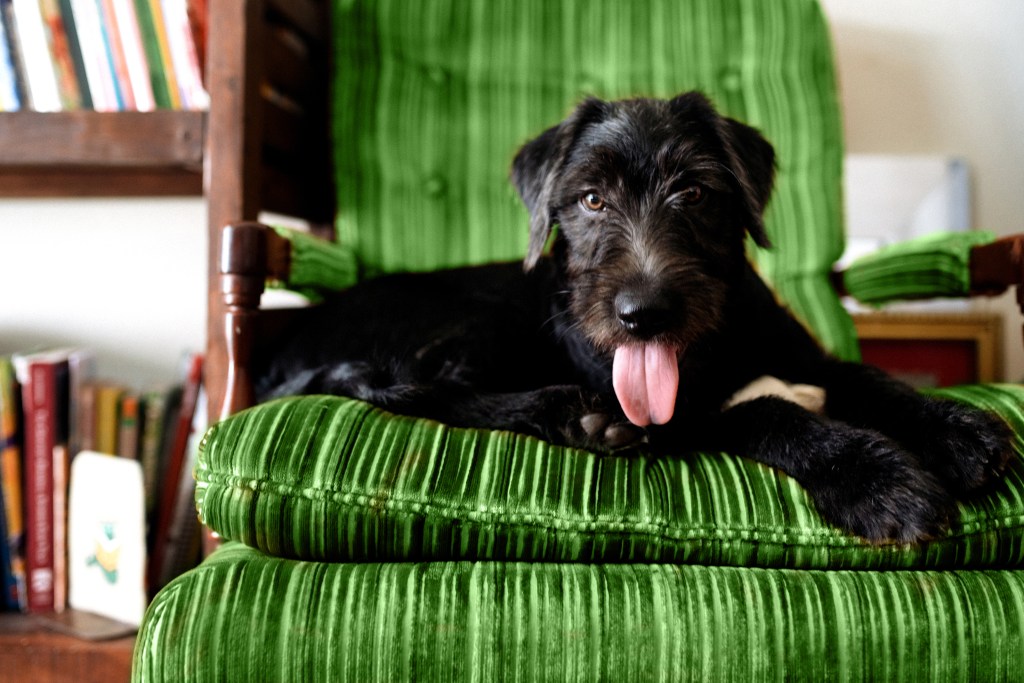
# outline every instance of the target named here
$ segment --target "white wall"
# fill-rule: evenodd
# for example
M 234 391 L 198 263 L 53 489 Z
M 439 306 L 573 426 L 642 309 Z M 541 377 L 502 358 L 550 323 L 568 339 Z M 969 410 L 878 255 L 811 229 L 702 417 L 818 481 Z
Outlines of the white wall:
M 935 153 L 962 155 L 971 165 L 975 225 L 1003 234 L 1024 232 L 1024 44 L 1024 0 L 821 0 L 832 29 L 837 58 L 848 152 Z M 1024 349 L 1021 342 L 1021 316 L 1009 295 L 981 306 L 1006 313 L 1004 345 L 1007 351 L 1007 378 L 1019 382 L 1024 376 Z
M 99 375 L 142 389 L 169 385 L 174 378 L 182 351 L 202 349 L 205 343 L 206 259 L 205 202 L 199 198 L 0 200 L 0 354 L 26 350 L 37 346 L 78 345 L 96 350 Z

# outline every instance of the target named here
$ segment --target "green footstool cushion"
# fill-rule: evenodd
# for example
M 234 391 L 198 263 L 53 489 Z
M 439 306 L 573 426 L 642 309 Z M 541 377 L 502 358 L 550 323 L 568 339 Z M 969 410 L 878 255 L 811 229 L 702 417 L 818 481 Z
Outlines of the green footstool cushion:
M 654 562 L 797 568 L 924 568 L 1017 566 L 1024 557 L 1024 463 L 1018 455 L 995 490 L 963 503 L 959 518 L 944 536 L 919 546 L 873 545 L 824 523 L 803 489 L 794 480 L 769 467 L 726 454 L 681 454 L 677 457 L 601 456 L 506 432 L 457 429 L 426 420 L 395 416 L 358 401 L 328 395 L 282 399 L 244 411 L 212 427 L 203 441 L 197 467 L 197 504 L 202 521 L 226 539 L 238 540 L 273 555 L 327 561 L 506 560 L 565 562 Z M 1024 388 L 1009 385 L 963 387 L 942 394 L 998 411 L 1019 434 L 1024 432 Z

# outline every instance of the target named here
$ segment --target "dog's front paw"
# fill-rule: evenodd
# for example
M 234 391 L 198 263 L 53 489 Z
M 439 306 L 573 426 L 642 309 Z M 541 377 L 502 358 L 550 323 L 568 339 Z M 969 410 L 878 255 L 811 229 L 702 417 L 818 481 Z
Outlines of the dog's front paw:
M 579 425 L 584 436 L 582 446 L 591 450 L 603 452 L 612 452 L 633 449 L 647 442 L 646 430 L 631 423 L 622 416 L 616 416 L 607 412 L 591 412 L 582 416 L 579 420 Z
M 996 415 L 966 405 L 944 400 L 933 400 L 928 405 L 928 416 L 907 446 L 913 450 L 929 468 L 933 470 L 950 490 L 956 493 L 965 493 L 981 488 L 997 479 L 1005 469 L 1013 452 L 1012 433 L 1008 426 Z
M 912 543 L 935 537 L 947 528 L 953 503 L 937 477 L 922 467 L 914 456 L 886 437 L 872 431 L 849 428 L 843 430 L 831 445 L 832 457 L 821 463 L 807 483 L 810 492 L 821 515 L 832 523 L 875 543 L 895 542 Z
M 612 453 L 635 448 L 648 440 L 646 430 L 628 422 L 625 417 L 607 397 L 576 386 L 552 386 L 531 394 L 530 420 L 537 425 L 534 431 L 547 441 L 601 453 Z

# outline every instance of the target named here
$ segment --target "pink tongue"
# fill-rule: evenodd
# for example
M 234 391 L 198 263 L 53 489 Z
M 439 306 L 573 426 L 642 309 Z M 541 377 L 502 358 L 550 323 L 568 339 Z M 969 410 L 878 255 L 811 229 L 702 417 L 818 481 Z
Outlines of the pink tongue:
M 650 343 L 620 346 L 616 349 L 613 362 L 613 385 L 616 395 L 627 418 L 638 426 L 667 423 L 673 416 L 679 381 L 677 352 L 674 347 L 662 344 Z

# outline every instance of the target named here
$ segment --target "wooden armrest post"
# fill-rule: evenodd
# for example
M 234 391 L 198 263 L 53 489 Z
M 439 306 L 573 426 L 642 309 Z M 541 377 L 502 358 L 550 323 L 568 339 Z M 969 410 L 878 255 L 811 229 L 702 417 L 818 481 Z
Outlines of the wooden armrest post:
M 988 244 L 974 247 L 971 252 L 970 269 L 972 294 L 993 295 L 1000 294 L 1010 287 L 1015 287 L 1018 307 L 1024 316 L 1024 235 L 1012 235 Z M 1024 340 L 1024 326 L 1022 326 L 1022 340 Z
M 254 395 L 250 370 L 253 352 L 256 319 L 267 276 L 268 237 L 269 229 L 257 223 L 240 223 L 223 228 L 220 261 L 221 292 L 224 308 L 224 327 L 227 368 L 223 401 L 217 413 L 218 418 L 222 419 L 253 404 Z

